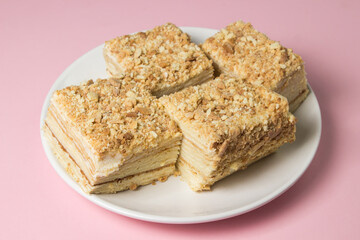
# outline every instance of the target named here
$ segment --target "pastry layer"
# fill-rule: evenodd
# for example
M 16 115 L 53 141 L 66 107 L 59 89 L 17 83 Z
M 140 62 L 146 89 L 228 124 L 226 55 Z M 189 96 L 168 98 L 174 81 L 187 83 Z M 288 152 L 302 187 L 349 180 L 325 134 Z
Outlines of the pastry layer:
M 213 76 L 213 70 L 212 63 L 198 46 L 190 41 L 190 37 L 173 24 L 169 23 L 164 25 L 158 26 L 151 30 L 130 35 L 121 36 L 108 41 L 105 44 L 103 52 L 108 74 L 113 77 L 118 77 L 122 78 L 127 75 L 134 79 L 138 83 L 150 90 L 152 94 L 158 97 L 163 95 L 172 93 L 190 85 L 196 85 L 211 79 Z
M 295 127 L 296 119 L 288 110 L 288 103 L 285 98 L 261 86 L 252 85 L 245 81 L 227 76 L 221 74 L 219 78 L 201 85 L 188 88 L 169 96 L 164 96 L 160 100 L 165 107 L 169 115 L 177 122 L 183 133 L 183 139 L 179 159 L 177 163 L 183 179 L 188 183 L 194 191 L 208 190 L 212 184 L 226 176 L 273 152 L 283 144 L 295 140 Z
M 209 38 L 202 44 L 202 48 L 213 61 L 217 72 L 224 73 L 244 79 L 256 85 L 262 85 L 286 97 L 290 104 L 290 110 L 295 111 L 301 101 L 306 98 L 307 88 L 307 80 L 305 75 L 304 66 L 302 59 L 290 49 L 282 46 L 278 42 L 270 40 L 266 35 L 259 32 L 253 28 L 251 24 L 239 21 L 229 25 L 213 36 Z M 296 104 L 291 103 L 297 99 Z
M 113 193 L 130 189 L 135 190 L 138 186 L 145 185 L 152 183 L 156 181 L 164 181 L 171 175 L 172 175 L 175 169 L 175 164 L 173 163 L 166 165 L 147 171 L 141 172 L 136 174 L 121 178 L 116 179 L 112 181 L 100 184 L 95 185 L 91 185 L 84 173 L 71 156 L 59 142 L 56 138 L 52 133 L 46 124 L 45 124 L 43 128 L 45 136 L 50 144 L 50 146 L 60 163 L 68 173 L 80 186 L 84 192 L 89 193 L 101 194 L 102 193 Z

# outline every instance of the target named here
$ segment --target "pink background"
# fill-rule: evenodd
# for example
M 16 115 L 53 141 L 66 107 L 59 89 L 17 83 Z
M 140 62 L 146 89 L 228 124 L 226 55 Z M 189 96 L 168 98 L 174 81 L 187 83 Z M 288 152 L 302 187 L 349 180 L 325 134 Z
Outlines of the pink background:
M 360 6 L 359 1 L 282 1 L 175 1 L 111 1 L 24 1 L 2 0 L 0 4 L 0 141 L 0 178 L 0 239 L 99 239 L 111 237 L 121 239 L 184 239 L 190 237 L 200 239 L 313 239 L 360 239 L 360 161 L 359 157 L 360 115 L 359 111 L 360 95 L 359 67 L 360 57 Z M 47 160 L 40 141 L 39 121 L 42 104 L 49 89 L 60 74 L 75 60 L 89 50 L 116 36 L 151 28 L 166 22 L 173 22 L 180 26 L 198 26 L 218 29 L 238 19 L 252 22 L 255 27 L 286 46 L 293 48 L 305 61 L 309 81 L 319 100 L 323 119 L 323 132 L 320 145 L 314 160 L 307 171 L 293 187 L 272 202 L 252 212 L 226 220 L 211 223 L 191 225 L 171 225 L 143 222 L 118 215 L 96 206 L 71 189 L 56 173 Z

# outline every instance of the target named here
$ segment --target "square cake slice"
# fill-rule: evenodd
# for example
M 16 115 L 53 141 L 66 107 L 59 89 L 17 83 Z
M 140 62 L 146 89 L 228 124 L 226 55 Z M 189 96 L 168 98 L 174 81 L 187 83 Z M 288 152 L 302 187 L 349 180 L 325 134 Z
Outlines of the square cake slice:
M 121 77 L 124 75 L 129 75 L 151 91 L 153 95 L 158 97 L 178 91 L 188 86 L 195 85 L 205 82 L 213 77 L 213 69 L 212 62 L 207 57 L 200 47 L 190 41 L 190 37 L 173 24 L 169 23 L 164 25 L 158 26 L 151 30 L 130 35 L 121 36 L 106 42 L 103 51 L 108 74 L 113 77 Z
M 289 103 L 290 111 L 294 112 L 305 99 L 309 91 L 307 85 L 307 81 L 303 62 L 300 56 L 294 53 L 291 49 L 283 47 L 278 42 L 271 40 L 264 34 L 259 32 L 249 23 L 239 21 L 229 25 L 213 36 L 209 38 L 202 44 L 202 48 L 213 61 L 215 66 L 216 71 L 238 77 L 246 80 L 253 84 L 262 85 L 286 97 Z
M 195 191 L 209 190 L 211 186 L 217 181 L 240 169 L 244 169 L 250 164 L 270 154 L 284 144 L 295 141 L 296 119 L 288 110 L 288 102 L 284 97 L 263 87 L 250 84 L 246 81 L 222 75 L 213 81 L 210 81 L 199 86 L 193 86 L 171 95 L 162 97 L 160 101 L 165 106 L 168 113 L 178 124 L 183 133 L 183 139 L 177 166 L 184 181 Z
M 175 122 L 171 120 L 159 104 L 157 99 L 149 93 L 140 89 L 134 82 L 115 79 L 100 79 L 95 82 L 89 81 L 79 86 L 71 86 L 61 90 L 55 91 L 52 97 L 45 122 L 44 131 L 55 154 L 68 173 L 77 181 L 85 192 L 92 193 L 112 193 L 128 189 L 134 189 L 140 185 L 145 185 L 158 180 L 165 180 L 168 176 L 173 174 L 181 143 L 182 135 Z

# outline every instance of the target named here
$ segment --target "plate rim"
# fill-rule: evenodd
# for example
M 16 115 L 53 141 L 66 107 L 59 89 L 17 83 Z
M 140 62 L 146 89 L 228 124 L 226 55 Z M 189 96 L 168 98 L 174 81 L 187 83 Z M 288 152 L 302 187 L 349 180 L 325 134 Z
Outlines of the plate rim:
M 42 130 L 50 99 L 56 87 L 76 65 L 91 54 L 104 46 L 104 44 L 103 44 L 91 49 L 71 63 L 60 75 L 52 85 L 44 100 L 41 112 L 40 121 L 40 132 L 42 145 L 48 160 L 56 172 L 68 185 L 82 196 L 95 204 L 112 212 L 128 217 L 140 220 L 159 223 L 176 224 L 189 224 L 211 222 L 229 218 L 246 213 L 261 207 L 283 194 L 287 190 L 293 186 L 301 177 L 310 165 L 314 158 L 321 140 L 322 132 L 322 116 L 320 106 L 316 96 L 309 83 L 310 94 L 313 94 L 319 116 L 319 129 L 317 129 L 316 144 L 314 150 L 304 168 L 274 191 L 267 195 L 249 204 L 236 208 L 218 213 L 199 216 L 183 217 L 163 216 L 145 213 L 125 208 L 106 201 L 100 198 L 96 195 L 85 194 L 76 183 L 71 178 L 57 161 L 56 157 L 54 157 L 49 145 L 48 145 Z M 184 32 L 201 31 L 217 32 L 217 29 L 198 27 L 180 27 Z

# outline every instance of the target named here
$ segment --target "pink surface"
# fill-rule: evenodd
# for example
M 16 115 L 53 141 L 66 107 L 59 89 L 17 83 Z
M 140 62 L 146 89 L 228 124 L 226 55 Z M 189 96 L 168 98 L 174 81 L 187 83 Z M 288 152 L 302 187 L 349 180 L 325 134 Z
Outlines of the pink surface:
M 359 62 L 360 50 L 359 45 L 360 1 L 295 1 L 291 4 L 287 1 L 183 1 L 173 4 L 168 1 L 60 1 L 19 1 L 1 0 L 0 5 L 0 90 L 0 148 L 1 156 L 0 239 L 100 239 L 104 238 L 137 239 L 183 239 L 191 237 L 199 239 L 313 239 L 360 239 L 360 194 L 359 127 L 360 120 L 359 105 L 360 99 Z M 150 28 L 170 21 L 180 26 L 193 26 L 213 28 L 220 28 L 238 19 L 252 22 L 255 27 L 301 55 L 305 61 L 309 81 L 319 100 L 323 119 L 323 132 L 320 146 L 313 162 L 307 171 L 291 189 L 270 203 L 252 212 L 226 220 L 211 223 L 191 225 L 171 225 L 150 223 L 132 219 L 112 213 L 93 204 L 75 192 L 57 175 L 49 163 L 42 148 L 39 131 L 39 121 L 42 104 L 49 89 L 65 68 L 84 53 L 113 37 Z

